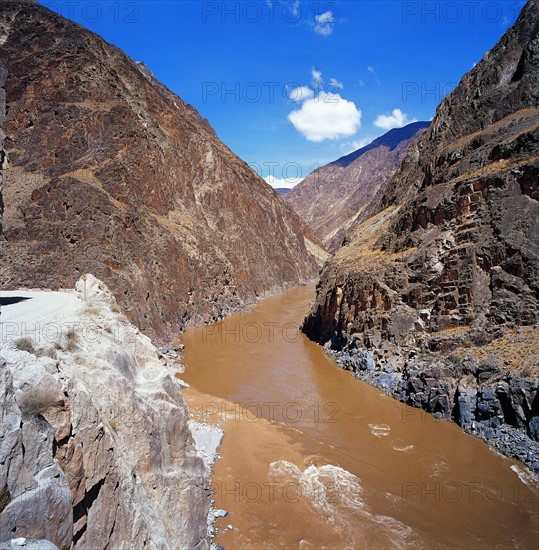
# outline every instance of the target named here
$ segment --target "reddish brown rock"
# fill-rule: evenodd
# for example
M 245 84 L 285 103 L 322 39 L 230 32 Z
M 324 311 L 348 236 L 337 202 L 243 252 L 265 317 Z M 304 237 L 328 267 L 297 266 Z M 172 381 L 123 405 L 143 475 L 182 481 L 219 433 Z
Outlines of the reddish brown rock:
M 8 113 L 4 126 L 9 164 L 4 173 L 4 237 L 0 243 L 2 259 L 1 278 L 4 289 L 21 286 L 50 288 L 71 287 L 82 273 L 92 272 L 109 286 L 130 319 L 149 335 L 164 337 L 176 332 L 188 323 L 209 320 L 236 309 L 272 288 L 314 277 L 318 269 L 315 258 L 307 250 L 305 238 L 314 239 L 302 221 L 265 182 L 219 140 L 208 123 L 190 106 L 153 78 L 148 70 L 96 35 L 34 3 L 4 0 L 0 14 L 0 58 L 8 69 L 6 88 Z
M 2 191 L 3 185 L 3 178 L 2 174 L 5 160 L 5 152 L 3 147 L 4 143 L 5 135 L 3 131 L 3 123 L 4 125 L 6 107 L 5 100 L 5 92 L 4 87 L 7 76 L 7 70 L 0 59 L 0 236 L 2 232 L 2 222 L 4 207 Z

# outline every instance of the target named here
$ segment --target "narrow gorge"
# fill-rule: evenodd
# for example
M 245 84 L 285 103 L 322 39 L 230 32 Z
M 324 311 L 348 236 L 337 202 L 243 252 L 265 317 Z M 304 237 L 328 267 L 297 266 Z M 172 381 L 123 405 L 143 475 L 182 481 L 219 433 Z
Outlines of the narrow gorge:
M 277 2 L 39 2 L 35 0 L 0 0 L 0 550 L 161 550 L 451 548 L 536 549 L 539 534 L 539 0 L 512 6 L 474 3 L 474 16 L 450 18 L 455 2 Z

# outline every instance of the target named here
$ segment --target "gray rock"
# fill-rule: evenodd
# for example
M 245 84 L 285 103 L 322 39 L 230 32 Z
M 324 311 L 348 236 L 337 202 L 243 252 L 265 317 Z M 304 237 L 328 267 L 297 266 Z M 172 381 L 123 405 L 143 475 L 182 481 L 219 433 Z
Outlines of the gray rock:
M 0 411 L 3 421 L 0 428 L 0 540 L 23 538 L 52 541 L 60 550 L 83 548 L 210 548 L 206 524 L 210 495 L 209 474 L 196 450 L 188 423 L 188 415 L 176 382 L 149 339 L 123 320 L 120 324 L 129 338 L 110 338 L 105 332 L 100 339 L 80 338 L 76 352 L 60 352 L 54 374 L 46 369 L 49 360 L 13 349 L 0 349 Z M 108 306 L 109 292 L 88 284 L 105 323 L 117 318 Z
M 529 429 L 530 435 L 535 441 L 539 441 L 539 416 L 533 416 L 529 423 Z
M 11 539 L 0 544 L 0 550 L 59 550 L 57 546 L 49 541 L 45 540 L 35 540 L 22 538 Z

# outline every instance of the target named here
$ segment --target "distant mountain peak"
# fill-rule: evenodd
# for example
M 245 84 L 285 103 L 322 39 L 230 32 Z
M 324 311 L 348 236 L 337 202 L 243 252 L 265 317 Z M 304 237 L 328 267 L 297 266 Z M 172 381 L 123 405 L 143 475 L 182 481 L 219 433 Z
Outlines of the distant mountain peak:
M 330 163 L 340 166 L 347 166 L 352 162 L 367 152 L 375 148 L 383 146 L 388 147 L 391 152 L 402 142 L 407 140 L 415 136 L 419 130 L 426 128 L 431 124 L 427 121 L 417 121 L 400 128 L 395 128 L 390 130 L 386 133 L 372 141 L 371 143 Z
M 285 198 L 312 228 L 330 251 L 334 251 L 340 247 L 347 233 L 367 217 L 378 204 L 386 189 L 387 185 L 398 168 L 410 143 L 431 123 L 427 122 L 414 122 L 404 127 L 391 130 L 364 147 L 316 170 L 284 196 Z

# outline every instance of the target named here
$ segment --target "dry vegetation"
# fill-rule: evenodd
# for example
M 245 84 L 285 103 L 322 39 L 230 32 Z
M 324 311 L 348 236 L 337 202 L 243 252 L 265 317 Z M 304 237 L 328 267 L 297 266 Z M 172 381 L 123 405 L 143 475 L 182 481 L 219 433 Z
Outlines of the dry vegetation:
M 35 351 L 34 344 L 31 338 L 27 337 L 23 337 L 18 339 L 15 341 L 15 347 L 19 350 L 28 352 L 33 354 Z
M 50 408 L 61 404 L 58 393 L 55 389 L 43 384 L 38 383 L 27 389 L 17 397 L 17 403 L 23 415 L 34 416 L 41 414 Z
M 502 132 L 512 125 L 516 125 L 533 118 L 539 116 L 539 109 L 532 108 L 522 109 L 505 117 L 500 120 L 489 125 L 486 129 L 482 129 L 459 138 L 450 143 L 447 148 L 448 151 L 455 151 L 464 148 L 473 140 L 479 137 L 483 137 L 488 140 L 493 135 L 498 134 Z M 519 135 L 534 129 L 533 125 L 510 137 L 513 139 Z
M 504 369 L 511 370 L 517 370 L 532 376 L 539 376 L 539 326 L 532 326 L 530 327 L 519 327 L 507 329 L 503 336 L 481 346 L 463 346 L 457 347 L 454 351 L 454 355 L 463 358 L 469 354 L 479 361 L 495 358 L 503 365 Z
M 78 346 L 79 341 L 79 337 L 77 333 L 73 330 L 71 330 L 67 332 L 66 337 L 66 350 L 70 352 L 72 352 L 76 350 Z

